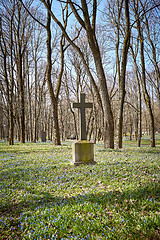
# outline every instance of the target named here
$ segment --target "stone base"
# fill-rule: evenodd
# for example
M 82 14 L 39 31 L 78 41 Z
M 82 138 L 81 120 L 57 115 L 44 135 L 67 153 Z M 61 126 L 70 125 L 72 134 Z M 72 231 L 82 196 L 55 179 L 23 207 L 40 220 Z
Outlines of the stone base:
M 83 164 L 96 164 L 96 162 L 94 160 L 94 143 L 90 142 L 86 140 L 81 140 L 79 141 L 78 141 L 74 143 L 73 144 L 73 160 L 72 164 L 77 165 L 77 166 Z

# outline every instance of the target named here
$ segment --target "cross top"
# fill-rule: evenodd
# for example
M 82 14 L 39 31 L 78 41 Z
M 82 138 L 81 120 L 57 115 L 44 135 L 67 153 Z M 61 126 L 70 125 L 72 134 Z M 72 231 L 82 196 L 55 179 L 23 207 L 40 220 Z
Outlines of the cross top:
M 85 93 L 81 92 L 83 93 L 80 93 L 80 103 L 73 103 L 73 108 L 77 108 L 80 109 L 80 116 L 81 114 L 80 123 L 80 140 L 87 140 L 86 131 L 86 126 L 85 113 L 85 109 L 88 108 L 93 108 L 93 103 L 85 103 Z

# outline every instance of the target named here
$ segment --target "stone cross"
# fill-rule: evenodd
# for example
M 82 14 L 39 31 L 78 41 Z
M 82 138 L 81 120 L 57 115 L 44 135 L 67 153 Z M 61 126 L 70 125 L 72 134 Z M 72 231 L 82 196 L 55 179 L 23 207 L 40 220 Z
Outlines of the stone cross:
M 80 103 L 73 103 L 73 108 L 76 108 L 80 109 L 80 116 L 81 114 L 80 123 L 80 140 L 87 140 L 86 131 L 86 127 L 85 112 L 85 108 L 93 108 L 93 103 L 85 103 L 85 93 L 80 93 Z

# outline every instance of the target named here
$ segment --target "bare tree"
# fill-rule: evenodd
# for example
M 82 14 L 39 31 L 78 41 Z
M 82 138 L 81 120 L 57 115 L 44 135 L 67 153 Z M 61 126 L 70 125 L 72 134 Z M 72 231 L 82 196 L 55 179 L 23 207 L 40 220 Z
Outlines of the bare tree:
M 147 31 L 147 37 L 149 42 L 149 46 L 148 46 L 146 51 L 149 57 L 149 58 L 153 65 L 155 69 L 155 75 L 154 79 L 153 76 L 149 79 L 152 85 L 155 89 L 158 101 L 159 108 L 160 110 L 160 69 L 158 64 L 159 60 L 159 43 L 160 45 L 158 34 L 159 36 L 160 25 L 158 19 L 157 13 L 154 11 L 152 11 L 153 17 L 148 17 L 147 14 L 144 14 L 146 31 Z M 145 12 L 145 7 L 142 2 L 143 1 L 140 1 L 143 9 L 143 12 Z M 149 47 L 151 50 L 151 57 L 150 54 Z
M 38 64 L 40 61 L 42 57 L 42 52 L 44 48 L 44 44 L 43 42 L 44 34 L 43 36 L 44 31 L 43 27 L 40 25 L 35 21 L 33 21 L 33 29 L 30 42 L 31 46 L 31 54 L 33 59 L 34 67 L 34 89 L 35 93 L 34 110 L 34 142 L 36 142 L 37 138 L 38 117 L 39 116 L 37 110 L 38 112 L 38 95 L 37 97 L 38 91 Z
M 122 132 L 123 126 L 123 110 L 125 95 L 125 79 L 127 62 L 127 58 L 130 41 L 130 26 L 129 7 L 129 1 L 127 0 L 125 0 L 125 23 L 126 21 L 125 34 L 123 44 L 122 55 L 121 66 L 119 78 L 119 107 L 118 112 L 117 131 L 117 146 L 118 148 L 122 148 L 122 144 L 123 130 Z M 119 59 L 118 62 L 119 64 Z M 118 56 L 117 57 L 118 59 Z M 119 69 L 119 66 L 118 67 Z
M 32 17 L 37 22 L 46 29 L 47 35 L 47 78 L 48 88 L 52 105 L 53 109 L 53 114 L 54 132 L 54 136 L 55 134 L 54 141 L 55 145 L 59 145 L 61 144 L 60 139 L 60 134 L 58 118 L 58 98 L 59 96 L 62 79 L 63 72 L 64 68 L 64 53 L 66 48 L 65 45 L 65 40 L 64 33 L 62 33 L 60 43 L 60 51 L 61 65 L 55 90 L 54 92 L 54 90 L 52 82 L 52 47 L 51 40 L 52 42 L 51 25 L 51 12 L 52 0 L 48 0 L 44 3 L 47 5 L 47 21 L 46 25 L 45 25 L 35 18 L 27 8 L 21 0 L 20 1 L 23 5 L 25 9 Z M 68 9 L 67 4 L 65 8 L 66 9 L 62 9 L 63 15 L 63 27 L 65 31 L 67 24 L 68 13 Z M 66 15 L 64 15 L 64 10 L 66 10 Z
M 25 141 L 25 89 L 24 91 L 25 83 L 24 85 L 25 73 L 26 69 L 25 68 L 25 59 L 28 43 L 30 37 L 31 31 L 31 23 L 28 14 L 23 10 L 22 5 L 19 1 L 15 1 L 15 15 L 13 25 L 13 32 L 14 32 L 13 36 L 14 46 L 15 60 L 17 71 L 18 84 L 19 102 L 20 110 L 19 108 L 20 120 L 20 140 L 23 144 Z
M 140 81 L 141 81 L 141 76 L 137 62 L 137 58 L 139 47 L 139 41 L 137 38 L 137 43 L 135 45 L 135 51 L 133 47 L 133 43 L 131 43 L 130 47 L 132 58 L 133 56 L 134 68 L 135 76 L 138 88 L 138 94 L 137 109 L 138 107 L 137 116 L 137 145 L 139 148 L 141 144 L 142 128 L 142 97 Z M 139 101 L 139 106 L 138 104 Z
M 86 0 L 81 0 L 81 6 L 79 6 L 72 1 L 67 1 L 75 17 L 83 29 L 85 30 L 88 41 L 93 57 L 96 69 L 97 77 L 99 82 L 100 88 L 100 94 L 95 82 L 88 65 L 81 50 L 74 42 L 69 36 L 66 31 L 66 30 L 61 23 L 56 17 L 54 13 L 51 10 L 49 5 L 46 1 L 42 0 L 40 0 L 50 12 L 51 15 L 53 20 L 57 23 L 60 28 L 65 36 L 65 37 L 72 47 L 78 52 L 85 67 L 88 75 L 94 87 L 95 92 L 97 96 L 98 101 L 101 106 L 101 101 L 102 99 L 102 103 L 104 112 L 105 132 L 104 145 L 105 147 L 114 148 L 114 126 L 113 115 L 109 96 L 108 91 L 107 83 L 102 62 L 101 55 L 96 35 L 96 27 L 97 5 L 97 1 L 93 0 L 92 5 L 93 6 L 92 10 L 92 22 L 90 19 L 89 8 L 88 8 Z M 80 9 L 81 11 L 83 16 L 83 20 L 79 12 Z M 101 92 L 101 97 L 100 95 Z
M 144 100 L 146 107 L 148 111 L 150 122 L 150 145 L 151 147 L 155 147 L 155 135 L 154 122 L 154 118 L 152 110 L 150 97 L 147 90 L 146 83 L 146 72 L 145 65 L 144 48 L 144 43 L 143 30 L 141 25 L 139 9 L 139 4 L 134 0 L 134 7 L 136 19 L 137 27 L 138 34 L 140 42 L 140 52 L 141 64 L 142 70 L 141 68 L 142 75 L 141 79 L 142 89 Z
M 8 135 L 9 139 L 9 144 L 12 145 L 14 144 L 14 123 L 13 104 L 13 96 L 14 80 L 14 76 L 13 57 L 13 26 L 15 10 L 15 2 L 14 0 L 10 8 L 11 9 L 6 9 L 6 15 L 2 14 L 5 26 L 3 30 L 1 19 L 0 20 L 0 38 L 1 38 L 0 42 L 1 50 L 3 55 L 4 77 L 6 85 L 6 91 L 8 107 L 8 119 L 9 131 Z M 8 28 L 6 32 L 5 27 Z

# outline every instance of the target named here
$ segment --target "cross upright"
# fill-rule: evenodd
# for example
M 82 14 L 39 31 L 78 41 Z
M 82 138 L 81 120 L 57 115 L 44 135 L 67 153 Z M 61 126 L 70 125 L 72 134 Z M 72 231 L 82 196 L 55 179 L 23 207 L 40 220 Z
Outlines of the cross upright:
M 80 123 L 80 140 L 87 140 L 86 131 L 86 126 L 85 113 L 85 109 L 88 108 L 93 108 L 93 103 L 85 103 L 85 93 L 81 92 L 83 93 L 80 93 L 80 103 L 73 103 L 73 108 L 77 108 L 80 109 L 80 116 L 81 114 Z

